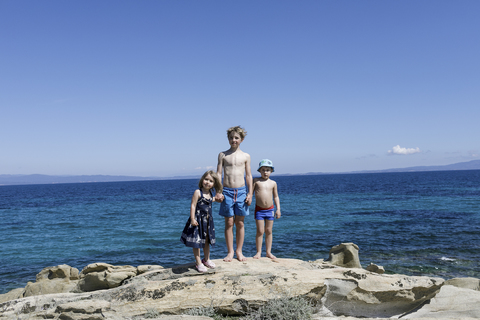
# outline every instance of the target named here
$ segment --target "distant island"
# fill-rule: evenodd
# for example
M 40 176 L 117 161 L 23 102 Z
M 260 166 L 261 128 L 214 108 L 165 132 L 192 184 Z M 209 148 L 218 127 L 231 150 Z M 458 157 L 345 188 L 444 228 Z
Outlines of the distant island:
M 186 176 L 164 177 L 152 177 L 130 176 L 95 175 L 72 175 L 70 176 L 33 174 L 27 175 L 12 175 L 0 174 L 0 185 L 17 185 L 40 184 L 52 184 L 75 183 L 84 183 L 107 182 L 115 182 L 138 181 L 161 180 L 190 179 L 199 178 L 196 176 Z
M 480 170 L 480 160 L 472 160 L 472 161 L 456 163 L 447 165 L 437 166 L 418 166 L 402 168 L 398 168 L 381 170 L 355 171 L 348 173 L 378 173 L 401 172 L 413 172 L 436 171 L 444 171 L 467 170 Z
M 189 179 L 196 179 L 201 176 L 184 176 L 162 177 L 121 176 L 101 175 L 80 175 L 64 176 L 35 174 L 25 175 L 18 175 L 0 174 L 0 185 L 17 185 L 40 184 L 82 183 L 107 182 L 133 181 L 166 180 Z M 469 170 L 480 170 L 480 160 L 474 160 L 467 162 L 463 162 L 440 166 L 419 166 L 403 168 L 399 168 L 380 170 L 371 170 L 333 173 L 317 172 L 311 172 L 300 174 L 280 174 L 277 176 L 304 175 L 341 174 L 376 173 L 411 172 L 440 171 Z

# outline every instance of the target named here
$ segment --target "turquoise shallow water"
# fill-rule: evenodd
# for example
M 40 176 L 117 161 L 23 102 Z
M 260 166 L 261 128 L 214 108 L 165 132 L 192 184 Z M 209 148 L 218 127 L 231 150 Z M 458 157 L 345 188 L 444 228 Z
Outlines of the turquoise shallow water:
M 273 251 L 278 257 L 312 260 L 326 258 L 331 247 L 342 242 L 353 242 L 360 246 L 360 259 L 364 268 L 371 262 L 384 266 L 387 272 L 414 275 L 432 275 L 448 278 L 459 276 L 480 277 L 480 170 L 467 171 L 295 176 L 271 176 L 278 184 L 283 217 L 275 221 Z M 120 265 L 160 264 L 166 267 L 193 261 L 193 253 L 178 240 L 189 213 L 190 200 L 198 180 L 163 180 L 157 181 L 12 186 L 0 186 L 0 217 L 3 222 L 0 226 L 0 294 L 24 285 L 45 267 L 65 263 L 80 269 L 92 262 L 104 262 Z M 226 254 L 223 219 L 216 213 L 219 204 L 214 205 L 217 245 L 212 251 L 213 258 L 223 258 Z M 255 255 L 255 224 L 252 214 L 246 221 L 245 256 Z

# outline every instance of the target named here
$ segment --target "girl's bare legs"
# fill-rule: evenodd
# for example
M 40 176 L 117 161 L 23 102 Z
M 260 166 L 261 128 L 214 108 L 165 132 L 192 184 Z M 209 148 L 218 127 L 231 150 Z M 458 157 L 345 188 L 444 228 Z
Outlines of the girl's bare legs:
M 233 235 L 234 217 L 225 217 L 225 237 L 228 253 L 226 257 L 223 260 L 227 262 L 231 262 L 232 261 L 234 256 L 233 243 Z
M 265 220 L 265 234 L 266 252 L 266 256 L 271 259 L 276 259 L 276 258 L 271 252 L 273 237 L 272 233 L 274 220 Z M 258 252 L 258 248 L 257 246 L 257 250 Z
M 204 254 L 204 260 L 206 261 L 210 260 L 210 251 L 209 238 L 207 235 L 205 246 L 203 250 Z
M 200 254 L 200 248 L 193 248 L 193 252 L 195 257 L 196 264 L 197 266 L 202 264 Z
M 256 235 L 256 246 L 257 252 L 255 256 L 252 258 L 256 259 L 259 259 L 261 256 L 262 246 L 263 242 L 264 226 L 264 220 L 255 220 L 256 222 L 256 230 L 257 228 Z

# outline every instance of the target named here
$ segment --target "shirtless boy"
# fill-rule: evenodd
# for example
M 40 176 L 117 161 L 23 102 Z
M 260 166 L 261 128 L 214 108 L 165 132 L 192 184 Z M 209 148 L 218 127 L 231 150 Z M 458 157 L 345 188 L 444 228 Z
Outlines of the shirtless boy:
M 265 232 L 266 253 L 266 257 L 272 259 L 276 258 L 271 252 L 273 238 L 272 233 L 274 218 L 281 218 L 280 203 L 276 182 L 269 178 L 274 169 L 272 161 L 265 159 L 260 161 L 258 170 L 261 174 L 261 178 L 255 178 L 253 182 L 253 187 L 255 195 L 256 206 L 255 207 L 255 217 L 257 230 L 256 235 L 256 245 L 257 253 L 253 258 L 258 260 L 261 256 L 263 236 Z M 274 215 L 274 204 L 275 202 L 276 211 Z
M 236 126 L 228 129 L 227 133 L 230 149 L 219 153 L 218 157 L 217 172 L 220 180 L 223 172 L 223 193 L 224 199 L 220 206 L 220 215 L 224 216 L 225 220 L 225 236 L 228 252 L 223 261 L 231 262 L 236 252 L 237 260 L 242 261 L 246 260 L 242 252 L 245 232 L 244 227 L 244 222 L 245 216 L 249 215 L 249 205 L 251 204 L 253 191 L 252 184 L 252 177 L 250 161 L 250 155 L 240 150 L 240 145 L 243 141 L 247 133 L 242 127 Z M 236 241 L 237 247 L 235 252 L 233 248 L 233 228 L 234 224 L 236 228 Z M 222 195 L 217 195 L 215 199 L 222 200 Z

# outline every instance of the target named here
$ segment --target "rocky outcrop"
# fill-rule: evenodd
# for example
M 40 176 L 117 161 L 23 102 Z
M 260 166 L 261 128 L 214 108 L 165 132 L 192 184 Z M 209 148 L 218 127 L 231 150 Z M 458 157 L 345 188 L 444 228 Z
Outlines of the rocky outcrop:
M 256 308 L 279 295 L 287 295 L 308 297 L 333 315 L 344 315 L 368 317 L 391 317 L 409 312 L 435 296 L 442 286 L 443 279 L 427 277 L 410 277 L 402 275 L 381 275 L 361 269 L 337 267 L 322 261 L 308 262 L 292 259 L 280 259 L 273 260 L 264 259 L 250 259 L 245 262 L 234 261 L 228 263 L 216 259 L 217 268 L 204 274 L 198 273 L 191 264 L 168 269 L 161 269 L 147 272 L 128 279 L 119 287 L 84 293 L 68 293 L 22 298 L 1 304 L 5 315 L 16 315 L 28 312 L 31 319 L 56 316 L 66 319 L 79 319 L 81 314 L 92 319 L 104 317 L 110 319 L 124 319 L 144 316 L 148 310 L 154 310 L 160 314 L 181 314 L 190 309 L 200 306 L 214 305 L 218 312 L 227 315 L 240 315 L 249 308 Z M 89 268 L 88 274 L 107 270 L 106 269 Z
M 189 310 L 200 307 L 213 307 L 222 315 L 240 315 L 249 309 L 256 309 L 272 299 L 282 296 L 303 296 L 318 306 L 319 310 L 314 319 L 328 319 L 357 317 L 368 318 L 452 318 L 480 318 L 480 302 L 479 279 L 467 278 L 453 279 L 446 282 L 442 278 L 381 274 L 358 268 L 339 267 L 321 260 L 308 262 L 292 259 L 248 259 L 244 262 L 215 260 L 217 268 L 202 274 L 196 271 L 193 264 L 164 269 L 159 266 L 114 266 L 102 263 L 90 264 L 79 273 L 65 265 L 43 269 L 37 277 L 38 284 L 45 281 L 55 282 L 60 281 L 76 283 L 76 289 L 61 293 L 35 295 L 10 299 L 13 295 L 0 295 L 4 302 L 0 304 L 0 319 L 93 319 L 142 319 L 146 318 L 185 319 L 209 319 L 182 315 Z
M 78 291 L 83 292 L 87 292 L 118 287 L 127 279 L 134 277 L 139 273 L 136 267 L 128 266 L 115 266 L 104 263 L 94 263 L 85 267 L 80 274 L 80 280 L 78 284 Z
M 23 298 L 25 293 L 25 288 L 17 288 L 6 293 L 0 295 L 0 304 L 4 302 L 18 299 Z M 1 312 L 1 308 L 0 310 Z
M 352 243 L 343 243 L 336 246 L 332 247 L 329 253 L 329 257 L 327 261 L 334 265 L 349 268 L 362 268 L 360 262 L 359 256 L 358 254 L 359 248 L 356 244 Z
M 464 278 L 455 278 L 445 281 L 445 285 L 451 285 L 460 288 L 470 289 L 473 290 L 480 291 L 480 279 L 479 279 L 468 277 Z
M 366 270 L 369 271 L 374 272 L 380 274 L 386 273 L 383 267 L 372 263 L 371 264 L 367 266 Z
M 434 297 L 444 280 L 438 278 L 416 277 L 411 277 L 395 275 L 373 276 L 373 274 L 366 274 L 357 270 L 345 272 L 346 279 L 342 279 L 338 277 L 326 279 L 327 290 L 322 303 L 333 313 L 339 315 L 386 318 L 407 313 L 433 297 Z
M 452 285 L 444 285 L 436 295 L 426 304 L 419 310 L 403 317 L 406 319 L 420 319 L 430 317 L 437 319 L 463 319 L 480 318 L 480 292 L 474 290 L 456 287 Z
M 0 303 L 26 297 L 57 293 L 78 293 L 87 292 L 118 287 L 126 280 L 136 276 L 150 271 L 163 269 L 163 267 L 155 265 L 142 265 L 137 267 L 129 266 L 114 266 L 110 264 L 102 263 L 94 263 L 87 266 L 80 272 L 75 268 L 65 265 L 44 268 L 36 277 L 36 282 L 28 282 L 26 287 L 13 290 L 0 296 Z
M 60 266 L 48 267 L 43 269 L 36 277 L 36 283 L 29 282 L 25 288 L 24 297 L 41 295 L 55 293 L 70 292 L 75 291 L 79 277 L 78 269 L 65 265 L 58 265 Z

